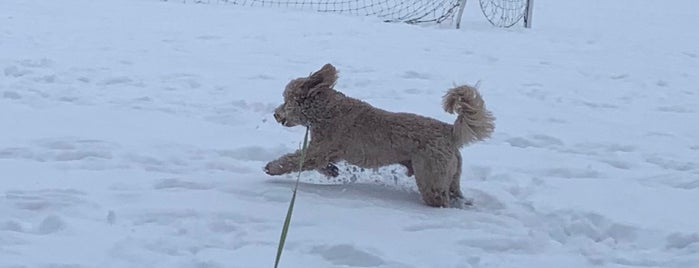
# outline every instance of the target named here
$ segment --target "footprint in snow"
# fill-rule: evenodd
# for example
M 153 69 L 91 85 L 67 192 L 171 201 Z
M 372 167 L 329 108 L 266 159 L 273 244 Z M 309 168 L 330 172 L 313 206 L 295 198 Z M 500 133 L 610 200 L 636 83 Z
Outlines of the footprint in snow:
M 682 172 L 695 170 L 695 171 L 699 168 L 695 162 L 688 162 L 671 159 L 664 158 L 660 156 L 654 155 L 650 156 L 646 156 L 645 159 L 646 162 L 660 167 L 664 169 L 669 170 L 682 171 Z
M 50 75 L 44 75 L 32 78 L 33 81 L 36 82 L 49 84 L 57 82 L 57 76 L 52 74 Z
M 697 244 L 699 244 L 699 234 L 695 233 L 688 234 L 678 233 L 672 233 L 666 237 L 666 248 L 670 248 L 681 249 L 689 247 L 693 245 L 696 247 Z
M 602 215 L 594 213 L 574 211 L 559 211 L 545 216 L 549 218 L 548 221 L 549 226 L 546 230 L 551 238 L 560 243 L 566 244 L 570 241 L 575 243 L 579 237 L 587 238 L 593 241 L 598 242 L 609 240 L 617 244 L 624 243 L 632 244 L 639 239 L 639 235 L 643 234 L 638 228 L 628 225 L 615 222 Z
M 541 175 L 545 177 L 563 178 L 572 179 L 579 179 L 583 178 L 590 179 L 602 178 L 603 174 L 598 171 L 594 169 L 588 168 L 582 169 L 584 168 L 552 168 L 550 169 L 546 169 L 541 172 Z
M 118 147 L 114 144 L 100 140 L 70 138 L 65 138 L 61 139 L 45 139 L 36 141 L 35 143 L 42 152 L 35 152 L 34 155 L 44 160 L 59 161 L 73 161 L 89 159 L 103 159 L 107 160 L 112 159 L 113 156 L 112 151 Z
M 54 215 L 50 215 L 45 217 L 32 228 L 27 229 L 20 223 L 16 221 L 10 220 L 0 224 L 0 231 L 8 231 L 22 233 L 31 233 L 41 235 L 46 235 L 58 232 L 68 227 L 65 221 L 62 217 Z
M 317 246 L 312 248 L 311 253 L 317 254 L 324 259 L 334 265 L 339 265 L 351 267 L 374 267 L 382 265 L 386 263 L 381 257 L 348 244 L 339 244 L 337 245 L 331 245 Z
M 401 78 L 409 79 L 413 79 L 428 80 L 431 78 L 428 74 L 423 73 L 410 70 L 412 71 L 407 71 L 400 75 Z
M 212 189 L 213 186 L 195 182 L 191 181 L 177 179 L 173 178 L 174 179 L 163 179 L 154 184 L 153 188 L 157 190 L 172 190 L 176 189 L 189 190 L 205 190 Z
M 74 189 L 45 189 L 41 190 L 29 191 L 12 190 L 5 192 L 5 200 L 1 202 L 7 202 L 19 209 L 37 212 L 45 212 L 49 211 L 54 212 L 78 206 L 84 206 L 89 204 L 85 199 L 85 193 Z
M 37 227 L 36 225 L 35 232 L 38 234 L 45 235 L 54 233 L 64 229 L 68 226 L 63 219 L 58 216 L 52 215 L 48 216 L 41 221 Z
M 30 148 L 24 147 L 10 147 L 6 148 L 0 149 L 0 159 L 30 159 L 34 160 L 34 154 L 31 150 Z
M 424 91 L 419 89 L 413 88 L 409 88 L 402 91 L 405 93 L 410 94 L 423 94 L 426 92 Z
M 551 93 L 543 89 L 542 90 L 543 84 L 534 82 L 533 82 L 532 83 L 528 83 L 522 84 L 523 87 L 519 90 L 522 94 L 530 98 L 543 101 L 547 99 Z
M 5 76 L 10 77 L 18 78 L 29 74 L 34 73 L 30 70 L 26 69 L 21 69 L 17 66 L 14 65 L 4 68 L 3 72 Z
M 629 77 L 629 75 L 627 74 L 614 74 L 616 75 L 611 75 L 610 78 L 614 80 L 619 80 L 624 79 Z
M 129 77 L 123 76 L 115 76 L 117 77 L 113 77 L 107 78 L 101 81 L 100 84 L 108 86 L 115 85 L 129 84 L 134 83 L 134 80 Z
M 195 37 L 200 40 L 217 40 L 222 38 L 220 36 L 212 35 L 202 35 Z
M 502 253 L 525 253 L 530 254 L 542 251 L 546 242 L 542 241 L 537 241 L 533 238 L 525 239 L 527 238 L 470 238 L 458 241 L 459 245 L 483 250 L 483 251 L 501 254 Z
M 258 75 L 247 77 L 247 79 L 254 80 L 274 80 L 275 78 L 275 77 L 270 75 L 264 74 L 258 74 Z
M 9 220 L 4 222 L 0 222 L 0 231 L 7 231 L 23 233 L 25 232 L 24 228 L 21 223 L 18 222 L 14 220 Z
M 656 108 L 656 110 L 661 112 L 678 113 L 683 113 L 687 114 L 690 113 L 694 113 L 695 111 L 687 107 L 685 107 L 678 105 L 672 105 L 668 106 L 661 106 Z
M 550 149 L 559 147 L 564 145 L 563 141 L 555 137 L 550 136 L 541 134 L 537 134 L 533 135 L 530 135 L 526 137 L 515 137 L 507 139 L 506 142 L 510 144 L 511 146 L 521 148 L 526 148 L 530 147 L 537 148 L 545 148 Z
M 196 89 L 202 87 L 202 83 L 200 81 L 200 77 L 196 75 L 192 74 L 184 73 L 176 73 L 172 74 L 166 75 L 161 78 L 162 83 L 166 85 L 165 87 L 173 90 L 180 89 Z
M 631 163 L 627 161 L 616 159 L 601 159 L 603 160 L 598 160 L 615 168 L 619 169 L 628 170 L 635 166 Z
M 577 154 L 589 155 L 606 156 L 610 154 L 626 153 L 630 153 L 634 152 L 638 149 L 635 145 L 631 145 L 615 143 L 588 143 L 578 143 L 574 145 L 570 148 L 563 149 L 562 152 L 572 153 Z
M 51 60 L 46 58 L 43 58 L 39 59 L 27 59 L 19 61 L 19 64 L 24 67 L 33 68 L 46 68 L 50 67 L 54 65 L 54 62 Z

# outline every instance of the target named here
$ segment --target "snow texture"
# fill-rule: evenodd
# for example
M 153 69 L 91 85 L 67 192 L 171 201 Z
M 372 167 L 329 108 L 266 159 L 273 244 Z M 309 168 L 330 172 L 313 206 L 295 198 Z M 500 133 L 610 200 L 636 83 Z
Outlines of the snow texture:
M 337 89 L 387 110 L 418 113 L 452 123 L 455 117 L 440 110 L 441 95 L 454 84 L 481 82 L 481 93 L 498 120 L 493 138 L 463 149 L 464 163 L 462 190 L 476 205 L 468 209 L 435 209 L 422 204 L 413 181 L 399 165 L 368 171 L 341 164 L 341 178 L 329 180 L 313 172 L 304 173 L 281 266 L 288 267 L 637 267 L 687 268 L 699 265 L 698 70 L 698 1 L 685 0 L 665 2 L 642 0 L 536 1 L 533 28 L 493 29 L 478 11 L 477 1 L 469 1 L 461 28 L 383 23 L 377 18 L 308 12 L 278 8 L 246 8 L 233 5 L 131 0 L 89 1 L 3 0 L 0 6 L 0 267 L 272 267 L 294 176 L 270 177 L 261 172 L 266 162 L 299 147 L 305 129 L 280 127 L 272 117 L 273 108 L 282 102 L 281 92 L 289 79 L 307 75 L 329 61 L 341 70 Z

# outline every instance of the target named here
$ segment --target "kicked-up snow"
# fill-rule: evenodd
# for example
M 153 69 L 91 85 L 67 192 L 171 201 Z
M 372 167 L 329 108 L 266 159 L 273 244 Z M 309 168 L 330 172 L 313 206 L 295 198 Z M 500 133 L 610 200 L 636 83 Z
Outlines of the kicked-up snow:
M 441 96 L 455 84 L 481 82 L 480 92 L 497 119 L 493 138 L 462 149 L 464 164 L 461 188 L 476 205 L 466 209 L 431 208 L 421 202 L 414 182 L 400 165 L 365 171 L 343 165 L 338 179 L 327 179 L 314 172 L 303 173 L 281 267 L 635 267 L 686 268 L 699 266 L 698 68 L 699 26 L 697 1 L 535 1 L 533 28 L 493 29 L 478 10 L 477 1 L 469 1 L 461 28 L 382 23 L 381 19 L 276 8 L 250 8 L 224 4 L 202 4 L 140 0 L 86 1 L 3 0 L 0 4 L 0 267 L 272 267 L 295 176 L 269 177 L 261 169 L 268 161 L 298 148 L 305 129 L 281 127 L 271 116 L 286 83 L 332 62 L 341 72 L 336 89 L 386 110 L 417 113 L 453 123 L 454 116 L 441 111 Z

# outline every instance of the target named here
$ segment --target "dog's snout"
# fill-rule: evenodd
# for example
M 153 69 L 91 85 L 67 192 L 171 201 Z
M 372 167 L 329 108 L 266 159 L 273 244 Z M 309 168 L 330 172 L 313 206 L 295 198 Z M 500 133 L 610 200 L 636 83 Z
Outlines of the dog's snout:
M 281 116 L 276 112 L 275 111 L 273 115 L 275 119 L 275 120 L 279 122 L 281 120 Z
M 275 111 L 273 115 L 276 121 L 281 124 L 284 125 L 286 124 L 286 120 L 279 112 Z

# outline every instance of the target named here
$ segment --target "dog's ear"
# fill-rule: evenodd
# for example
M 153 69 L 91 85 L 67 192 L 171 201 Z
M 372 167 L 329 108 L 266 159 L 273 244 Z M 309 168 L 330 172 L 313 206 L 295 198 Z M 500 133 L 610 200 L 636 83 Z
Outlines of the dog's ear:
M 330 64 L 325 64 L 321 69 L 311 74 L 303 84 L 303 88 L 308 89 L 308 95 L 313 95 L 322 90 L 326 90 L 332 88 L 336 82 L 338 77 L 336 68 Z

